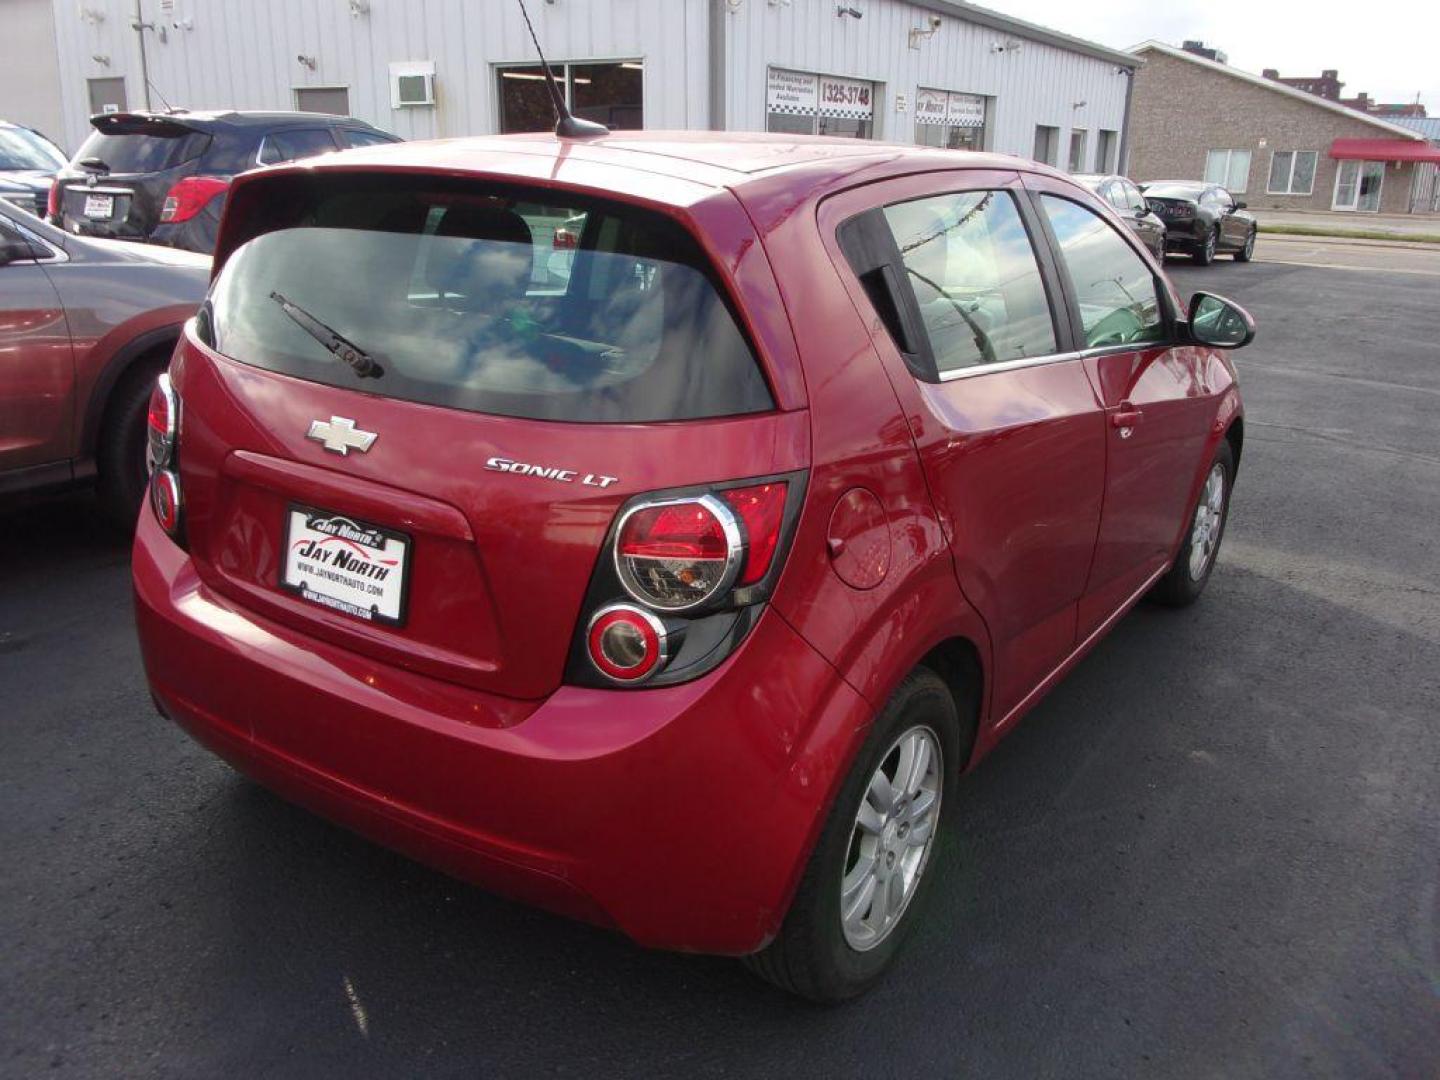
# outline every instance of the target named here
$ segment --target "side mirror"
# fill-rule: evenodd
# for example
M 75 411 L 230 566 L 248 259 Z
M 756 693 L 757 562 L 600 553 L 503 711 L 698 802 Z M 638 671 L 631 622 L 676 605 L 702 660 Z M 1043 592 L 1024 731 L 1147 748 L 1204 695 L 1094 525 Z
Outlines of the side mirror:
M 1248 204 L 1244 201 L 1236 201 L 1233 205 L 1233 210 L 1237 211 L 1246 209 Z
M 1196 292 L 1189 305 L 1188 327 L 1191 340 L 1218 348 L 1235 349 L 1247 345 L 1255 338 L 1256 324 L 1248 312 L 1230 300 L 1204 292 Z

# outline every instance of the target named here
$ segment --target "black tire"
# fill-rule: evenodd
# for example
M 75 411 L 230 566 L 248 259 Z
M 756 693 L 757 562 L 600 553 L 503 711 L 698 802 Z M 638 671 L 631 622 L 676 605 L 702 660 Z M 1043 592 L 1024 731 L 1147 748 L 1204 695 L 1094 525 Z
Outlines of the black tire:
M 754 973 L 785 991 L 821 1003 L 839 1002 L 862 994 L 881 977 L 919 917 L 954 823 L 954 791 L 960 767 L 975 735 L 975 718 L 961 714 L 945 681 L 923 666 L 907 676 L 878 716 L 835 801 L 778 936 L 765 949 L 743 960 Z M 902 734 L 915 726 L 926 726 L 937 736 L 941 747 L 940 782 L 940 820 L 911 898 L 895 927 L 876 946 L 861 952 L 847 943 L 841 921 L 839 884 L 846 871 L 856 814 L 872 777 Z
M 133 532 L 139 508 L 144 497 L 148 477 L 145 460 L 146 444 L 146 419 L 149 401 L 157 378 L 164 369 L 163 362 L 142 361 L 124 375 L 113 391 L 104 413 L 97 443 L 97 484 L 102 513 L 113 527 L 125 534 Z
M 1197 536 L 1195 526 L 1197 512 L 1206 495 L 1204 482 L 1186 520 L 1186 534 L 1172 567 L 1152 588 L 1149 598 L 1165 606 L 1182 607 L 1194 603 L 1202 593 L 1214 569 L 1227 522 L 1235 473 L 1234 455 L 1229 440 L 1222 440 L 1207 472 L 1207 476 L 1217 465 L 1223 468 L 1224 481 L 1223 498 L 1218 523 L 1211 531 L 1213 541 L 1202 571 L 1198 578 L 1191 573 L 1191 556 Z
M 1247 263 L 1251 261 L 1256 241 L 1257 229 L 1253 227 L 1249 231 L 1244 245 L 1234 253 L 1234 261 L 1238 263 Z
M 1211 265 L 1214 261 L 1218 245 L 1218 230 L 1212 230 L 1203 242 L 1194 251 L 1193 258 L 1196 265 L 1203 266 Z

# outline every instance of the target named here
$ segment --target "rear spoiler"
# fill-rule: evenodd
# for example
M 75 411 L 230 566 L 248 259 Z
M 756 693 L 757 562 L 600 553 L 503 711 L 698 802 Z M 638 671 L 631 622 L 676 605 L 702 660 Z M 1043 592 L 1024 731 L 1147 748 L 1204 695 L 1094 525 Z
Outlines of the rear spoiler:
M 164 138 L 178 138 L 201 130 L 189 125 L 177 116 L 135 112 L 129 112 L 96 114 L 90 117 L 89 122 L 96 131 L 105 135 L 145 135 Z

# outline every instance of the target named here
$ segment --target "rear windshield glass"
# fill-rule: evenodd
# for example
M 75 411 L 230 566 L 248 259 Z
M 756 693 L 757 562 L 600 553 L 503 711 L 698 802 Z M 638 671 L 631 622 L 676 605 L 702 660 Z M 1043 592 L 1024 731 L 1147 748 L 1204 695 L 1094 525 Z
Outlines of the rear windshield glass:
M 478 412 L 567 421 L 630 422 L 690 419 L 764 411 L 774 406 L 758 364 L 695 241 L 682 227 L 661 215 L 605 202 L 475 187 L 396 191 L 394 180 L 312 190 L 289 226 L 261 234 L 234 250 L 214 284 L 200 324 L 202 339 L 239 362 L 338 387 Z
M 1143 193 L 1149 197 L 1192 199 L 1198 198 L 1203 189 L 1199 186 L 1188 184 L 1175 184 L 1157 183 L 1146 186 Z
M 199 156 L 211 140 L 206 134 L 175 128 L 160 134 L 104 134 L 93 131 L 74 156 L 76 161 L 94 158 L 103 162 L 112 174 L 120 174 L 160 172 L 172 168 Z

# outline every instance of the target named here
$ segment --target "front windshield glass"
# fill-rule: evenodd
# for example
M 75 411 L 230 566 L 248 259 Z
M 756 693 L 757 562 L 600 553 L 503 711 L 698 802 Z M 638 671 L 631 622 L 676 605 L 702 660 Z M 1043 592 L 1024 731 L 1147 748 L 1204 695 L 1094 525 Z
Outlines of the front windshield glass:
M 65 158 L 53 145 L 35 133 L 23 128 L 0 128 L 0 171 L 37 171 L 54 172 L 65 164 Z

